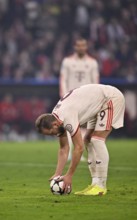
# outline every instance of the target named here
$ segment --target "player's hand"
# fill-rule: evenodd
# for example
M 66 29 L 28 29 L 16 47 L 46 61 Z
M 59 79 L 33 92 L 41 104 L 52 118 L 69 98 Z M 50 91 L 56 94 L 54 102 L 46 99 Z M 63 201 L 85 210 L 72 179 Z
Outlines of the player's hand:
M 67 175 L 63 175 L 65 176 L 59 177 L 61 178 L 59 179 L 64 181 L 64 183 L 63 187 L 65 192 L 68 193 L 66 192 L 71 191 L 72 187 L 72 176 L 65 174 Z
M 61 176 L 56 174 L 55 174 L 48 180 L 51 181 L 54 179 L 59 180 Z

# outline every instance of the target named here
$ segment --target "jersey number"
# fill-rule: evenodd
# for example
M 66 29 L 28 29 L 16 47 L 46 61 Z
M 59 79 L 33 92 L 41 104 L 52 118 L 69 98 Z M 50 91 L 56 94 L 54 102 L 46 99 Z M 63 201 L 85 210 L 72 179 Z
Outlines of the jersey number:
M 103 109 L 100 113 L 100 117 L 102 121 L 103 120 L 105 116 L 105 114 L 106 114 L 104 110 Z

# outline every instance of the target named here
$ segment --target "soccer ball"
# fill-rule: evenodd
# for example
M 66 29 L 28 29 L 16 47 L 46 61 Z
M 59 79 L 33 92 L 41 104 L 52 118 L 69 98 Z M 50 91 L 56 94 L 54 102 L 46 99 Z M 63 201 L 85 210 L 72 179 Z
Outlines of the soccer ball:
M 63 185 L 63 180 L 59 181 L 58 181 L 55 179 L 54 179 L 50 182 L 50 186 L 51 192 L 55 195 L 61 195 L 70 194 L 71 190 L 70 189 L 66 192 L 68 193 L 64 192 Z

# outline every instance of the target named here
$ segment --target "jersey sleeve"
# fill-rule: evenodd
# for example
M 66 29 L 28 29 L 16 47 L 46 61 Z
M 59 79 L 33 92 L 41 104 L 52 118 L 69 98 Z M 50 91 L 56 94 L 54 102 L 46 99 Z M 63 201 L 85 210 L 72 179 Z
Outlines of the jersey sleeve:
M 91 72 L 91 83 L 96 84 L 97 84 L 101 81 L 100 80 L 99 67 L 97 62 L 95 59 L 93 65 Z
M 67 88 L 67 84 L 68 70 L 67 59 L 65 58 L 62 62 L 60 72 L 60 78 L 59 87 L 60 93 L 60 97 L 62 97 L 68 92 Z

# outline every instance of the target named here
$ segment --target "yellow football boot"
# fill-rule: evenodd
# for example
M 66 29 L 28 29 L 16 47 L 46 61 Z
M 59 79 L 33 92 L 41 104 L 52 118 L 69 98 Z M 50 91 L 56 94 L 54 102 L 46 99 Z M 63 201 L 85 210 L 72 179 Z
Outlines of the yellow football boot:
M 76 195 L 82 195 L 87 191 L 92 189 L 93 185 L 88 185 L 88 187 L 84 188 L 86 189 L 73 193 Z
M 106 188 L 102 188 L 96 185 L 94 186 L 90 189 L 84 192 L 82 195 L 94 195 L 92 196 L 100 195 L 101 196 L 106 194 L 107 193 L 107 189 Z

